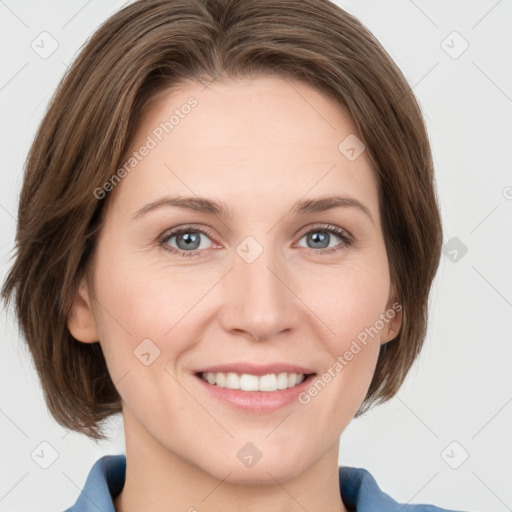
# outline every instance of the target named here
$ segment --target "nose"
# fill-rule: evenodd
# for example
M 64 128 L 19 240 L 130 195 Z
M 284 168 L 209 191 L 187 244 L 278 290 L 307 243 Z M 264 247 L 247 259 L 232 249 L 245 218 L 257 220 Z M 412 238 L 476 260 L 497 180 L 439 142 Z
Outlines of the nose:
M 277 252 L 265 248 L 261 254 L 253 261 L 249 262 L 235 253 L 233 263 L 233 268 L 224 279 L 223 288 L 224 299 L 221 319 L 224 329 L 228 332 L 246 333 L 257 340 L 267 340 L 274 339 L 278 336 L 296 329 L 300 315 L 300 301 L 294 293 L 291 273 L 286 267 L 286 262 L 282 261 Z

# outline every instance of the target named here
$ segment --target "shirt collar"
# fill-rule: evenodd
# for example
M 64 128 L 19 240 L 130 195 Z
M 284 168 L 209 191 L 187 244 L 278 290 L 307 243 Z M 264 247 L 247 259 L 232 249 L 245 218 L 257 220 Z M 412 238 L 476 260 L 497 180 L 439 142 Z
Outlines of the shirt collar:
M 341 466 L 339 470 L 339 477 L 340 493 L 346 508 L 350 512 L 415 512 L 451 512 L 445 509 L 427 505 L 402 505 L 398 503 L 380 489 L 372 475 L 365 469 L 346 466 Z M 119 455 L 106 455 L 97 460 L 90 471 L 83 489 L 75 504 L 64 512 L 115 512 L 114 500 L 120 493 L 125 483 L 126 457 L 123 453 Z

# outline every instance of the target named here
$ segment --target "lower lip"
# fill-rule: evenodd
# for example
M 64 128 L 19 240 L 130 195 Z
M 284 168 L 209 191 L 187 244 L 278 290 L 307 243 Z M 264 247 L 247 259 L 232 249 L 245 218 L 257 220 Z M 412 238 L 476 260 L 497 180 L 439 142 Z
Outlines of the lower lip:
M 299 384 L 291 388 L 271 392 L 255 391 L 247 391 L 230 389 L 217 386 L 205 381 L 197 375 L 195 376 L 209 393 L 215 398 L 223 401 L 240 410 L 265 413 L 275 411 L 292 403 L 298 399 L 298 395 L 308 387 L 316 374 L 311 374 Z

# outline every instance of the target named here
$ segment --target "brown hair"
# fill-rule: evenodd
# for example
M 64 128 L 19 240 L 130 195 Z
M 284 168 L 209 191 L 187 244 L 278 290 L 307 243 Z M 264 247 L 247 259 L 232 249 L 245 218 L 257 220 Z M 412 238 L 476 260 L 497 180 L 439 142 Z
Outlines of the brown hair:
M 99 423 L 121 410 L 121 399 L 108 373 L 100 343 L 77 343 L 66 326 L 80 278 L 88 273 L 89 262 L 109 198 L 98 200 L 93 191 L 104 184 L 121 164 L 147 104 L 156 95 L 187 80 L 209 81 L 222 77 L 238 78 L 271 73 L 284 77 L 300 79 L 334 98 L 348 113 L 360 133 L 379 186 L 379 205 L 392 283 L 404 314 L 400 331 L 394 339 L 381 346 L 375 374 L 357 415 L 395 396 L 422 347 L 427 327 L 429 291 L 439 263 L 443 235 L 436 197 L 431 150 L 420 108 L 402 73 L 368 29 L 355 18 L 327 0 L 169 0 L 157 1 L 139 0 L 117 12 L 94 33 L 60 83 L 29 152 L 19 206 L 15 260 L 2 289 L 2 297 L 8 304 L 15 292 L 16 315 L 35 362 L 49 410 L 59 424 L 95 439 L 106 439 Z

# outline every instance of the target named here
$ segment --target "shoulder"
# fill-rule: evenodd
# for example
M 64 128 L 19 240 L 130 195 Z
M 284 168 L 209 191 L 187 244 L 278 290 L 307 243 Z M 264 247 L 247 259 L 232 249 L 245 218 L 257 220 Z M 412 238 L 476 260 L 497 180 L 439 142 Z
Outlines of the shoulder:
M 369 471 L 363 468 L 344 466 L 339 467 L 339 468 L 339 474 L 340 492 L 344 503 L 348 510 L 355 512 L 370 512 L 374 510 L 379 510 L 379 512 L 415 512 L 464 512 L 446 509 L 427 504 L 405 504 L 399 503 L 392 498 L 379 487 L 376 481 Z

